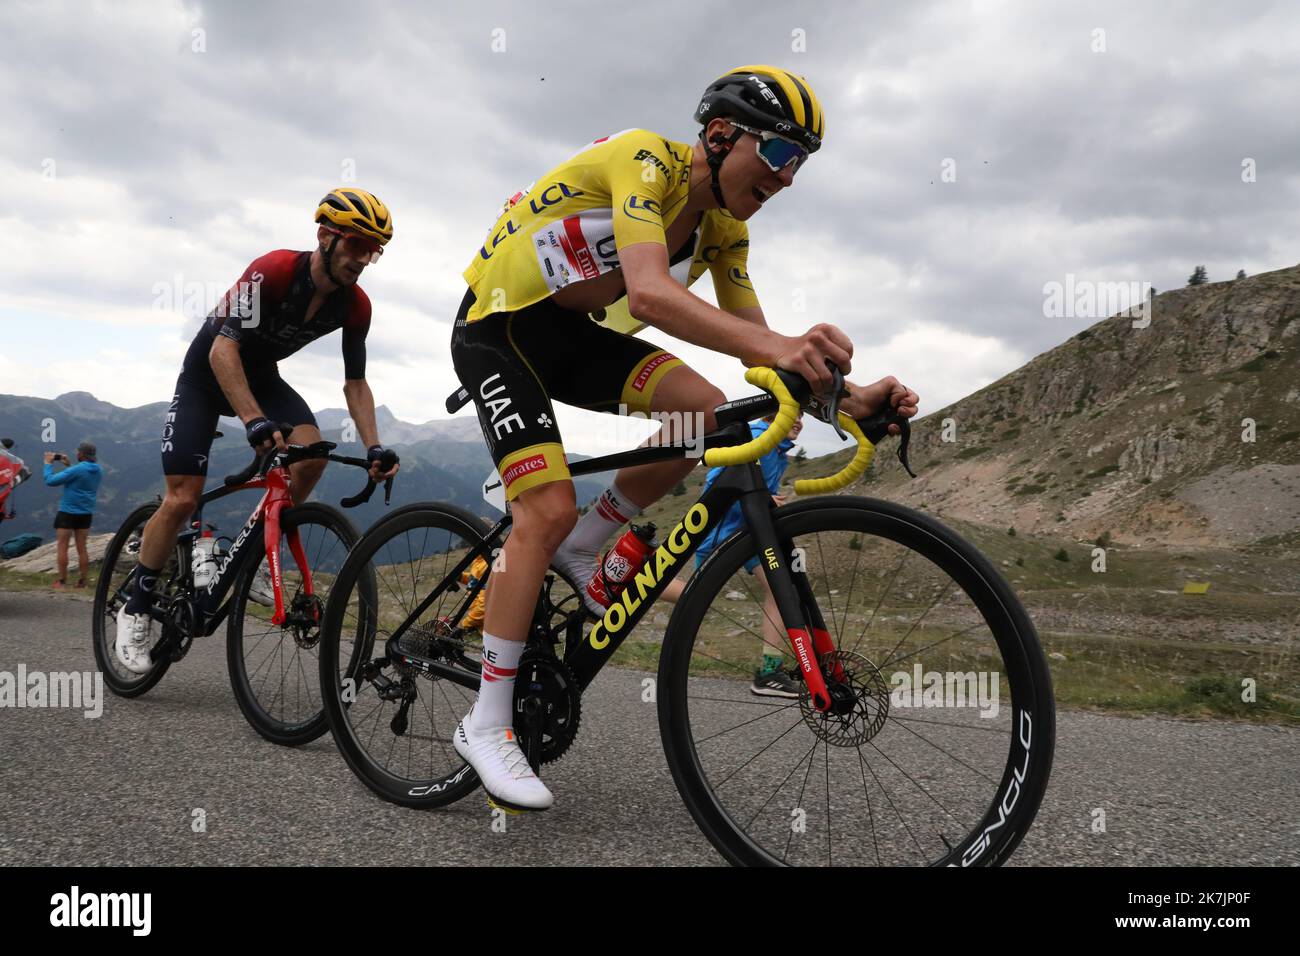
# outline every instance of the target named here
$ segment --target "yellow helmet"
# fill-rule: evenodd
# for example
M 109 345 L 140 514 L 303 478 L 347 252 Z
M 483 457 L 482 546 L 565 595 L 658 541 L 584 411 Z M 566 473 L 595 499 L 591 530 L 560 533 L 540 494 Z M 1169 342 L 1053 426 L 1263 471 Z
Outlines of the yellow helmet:
M 363 190 L 346 187 L 340 187 L 329 192 L 319 203 L 315 219 L 318 224 L 327 220 L 334 225 L 377 240 L 381 245 L 387 243 L 393 235 L 391 216 L 386 206 L 374 195 Z

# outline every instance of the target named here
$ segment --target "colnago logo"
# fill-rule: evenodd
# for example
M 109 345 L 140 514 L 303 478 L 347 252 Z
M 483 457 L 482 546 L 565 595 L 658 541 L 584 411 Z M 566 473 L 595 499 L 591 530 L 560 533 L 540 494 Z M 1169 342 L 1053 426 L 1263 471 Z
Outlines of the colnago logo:
M 256 525 L 261 513 L 260 507 L 242 529 L 219 566 L 216 573 L 206 588 L 206 594 L 212 595 L 218 583 L 224 579 L 225 573 L 237 556 L 243 544 Z
M 1021 767 L 1013 770 L 1011 779 L 998 805 L 998 819 L 987 826 L 967 851 L 963 854 L 961 863 L 963 867 L 973 865 L 991 845 L 991 834 L 1005 825 L 1019 798 L 1027 772 L 1030 758 L 1030 745 L 1032 738 L 1032 718 L 1028 710 L 1022 710 L 1020 724 L 1020 742 L 1024 749 L 1024 761 Z
M 664 363 L 674 359 L 673 355 L 667 352 L 656 355 L 646 362 L 633 381 L 632 386 L 638 392 L 643 391 L 655 369 Z
M 689 552 L 694 539 L 708 524 L 709 516 L 707 509 L 702 503 L 696 503 L 673 529 L 656 552 L 648 557 L 632 581 L 622 590 L 619 603 L 612 604 L 602 619 L 594 625 L 588 637 L 589 644 L 596 650 L 603 650 L 610 642 L 611 636 L 620 632 L 647 597 L 663 580 L 665 572 L 678 563 L 679 557 Z
M 507 490 L 513 482 L 519 478 L 537 471 L 544 470 L 547 466 L 544 454 L 537 454 L 524 459 L 512 465 L 502 473 L 502 478 Z

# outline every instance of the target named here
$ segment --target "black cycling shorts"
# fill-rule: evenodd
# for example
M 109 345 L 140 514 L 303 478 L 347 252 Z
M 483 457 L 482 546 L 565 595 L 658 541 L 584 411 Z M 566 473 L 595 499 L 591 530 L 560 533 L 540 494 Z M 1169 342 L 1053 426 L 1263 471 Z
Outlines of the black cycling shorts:
M 88 513 L 73 513 L 58 511 L 54 519 L 54 528 L 76 530 L 89 529 L 92 523 L 93 515 Z
M 164 474 L 206 476 L 209 454 L 220 415 L 233 416 L 234 412 L 223 394 L 188 382 L 182 378 L 177 382 L 176 391 L 166 417 L 162 433 L 161 454 Z M 316 425 L 316 421 L 307 403 L 281 378 L 274 376 L 248 382 L 253 397 L 268 419 L 295 425 Z
M 475 297 L 470 289 L 462 302 L 452 331 L 451 354 L 456 374 L 473 399 L 485 437 L 510 501 L 529 488 L 570 478 L 551 399 L 586 409 L 611 413 L 650 412 L 655 388 L 669 371 L 683 364 L 680 359 L 642 339 L 615 332 L 596 323 L 587 314 L 557 307 L 549 298 L 516 312 L 495 313 L 468 324 L 465 317 Z

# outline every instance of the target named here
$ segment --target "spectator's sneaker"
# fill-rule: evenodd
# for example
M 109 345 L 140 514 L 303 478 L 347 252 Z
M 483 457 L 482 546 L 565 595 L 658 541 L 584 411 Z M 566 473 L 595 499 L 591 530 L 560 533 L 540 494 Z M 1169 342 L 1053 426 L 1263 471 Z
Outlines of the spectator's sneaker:
M 501 727 L 478 730 L 470 726 L 472 711 L 460 722 L 453 737 L 453 743 L 457 752 L 477 773 L 492 804 L 511 811 L 544 810 L 553 805 L 554 797 L 532 770 L 518 742 L 513 727 Z
M 120 663 L 133 673 L 142 674 L 151 670 L 154 664 L 150 658 L 149 652 L 154 642 L 153 626 L 155 621 L 147 614 L 129 614 L 125 606 L 118 611 L 115 650 Z
M 268 567 L 264 562 L 256 573 L 250 587 L 249 599 L 256 603 L 265 607 L 274 607 L 274 591 Z
M 756 671 L 754 679 L 751 685 L 751 693 L 755 695 L 788 698 L 798 698 L 801 693 L 801 683 L 782 667 L 771 671 Z

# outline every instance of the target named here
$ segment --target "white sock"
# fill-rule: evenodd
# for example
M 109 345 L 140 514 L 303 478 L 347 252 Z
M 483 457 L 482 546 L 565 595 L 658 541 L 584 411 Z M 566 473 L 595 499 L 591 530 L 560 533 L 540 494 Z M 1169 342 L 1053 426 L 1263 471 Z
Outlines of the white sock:
M 570 562 L 572 558 L 580 558 L 585 564 L 581 569 L 589 576 L 594 569 L 594 557 L 599 550 L 612 535 L 641 513 L 641 508 L 632 502 L 617 488 L 616 484 L 611 484 L 579 520 L 570 534 L 562 544 L 556 557 Z M 569 569 L 561 564 L 561 569 L 569 573 Z M 585 583 L 585 576 L 580 583 Z
M 483 636 L 482 675 L 479 693 L 471 715 L 473 727 L 480 730 L 498 727 L 508 727 L 513 725 L 513 697 L 518 664 L 526 642 L 506 640 L 486 633 Z

